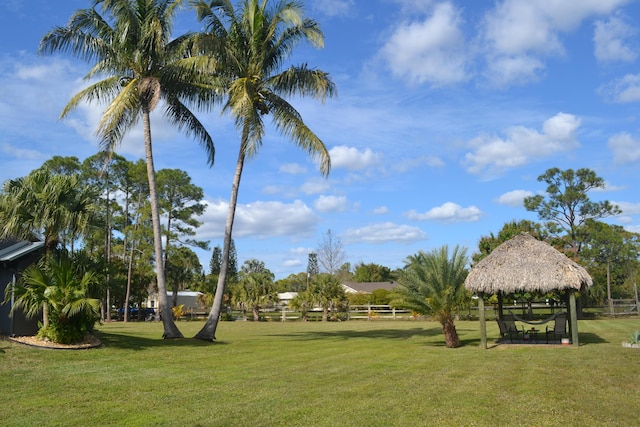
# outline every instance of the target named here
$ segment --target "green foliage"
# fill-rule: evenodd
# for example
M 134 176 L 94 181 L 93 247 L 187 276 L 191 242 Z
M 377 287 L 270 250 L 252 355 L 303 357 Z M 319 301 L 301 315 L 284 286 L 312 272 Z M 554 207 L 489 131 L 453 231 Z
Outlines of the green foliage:
M 372 295 L 368 293 L 362 292 L 357 292 L 351 293 L 346 294 L 348 301 L 350 305 L 366 305 L 372 303 Z
M 99 300 L 90 298 L 87 295 L 90 286 L 96 282 L 96 276 L 91 272 L 79 273 L 66 253 L 60 253 L 51 259 L 48 264 L 42 263 L 30 266 L 24 271 L 14 290 L 15 303 L 11 311 L 12 315 L 16 309 L 23 309 L 28 317 L 32 318 L 43 312 L 44 317 L 38 334 L 42 337 L 46 337 L 55 342 L 64 343 L 71 343 L 81 340 L 84 335 L 91 330 L 98 319 L 99 311 Z M 5 299 L 11 297 L 9 292 Z
M 322 317 L 323 321 L 329 320 L 329 312 L 334 313 L 334 314 L 342 308 L 347 300 L 344 290 L 339 280 L 333 275 L 326 273 L 315 275 L 311 282 L 310 289 L 314 303 L 318 305 L 323 309 L 323 313 Z
M 381 289 L 375 289 L 371 294 L 371 303 L 377 305 L 388 305 L 391 300 L 391 294 L 388 290 L 380 288 Z
M 400 280 L 401 285 L 394 292 L 394 297 L 390 304 L 397 307 L 407 308 L 419 314 L 429 315 L 442 324 L 448 348 L 459 346 L 459 340 L 454 324 L 454 320 L 458 313 L 468 304 L 469 296 L 464 287 L 464 282 L 467 275 L 466 267 L 468 260 L 466 254 L 466 249 L 456 246 L 449 257 L 449 251 L 447 245 L 428 253 L 421 251 L 414 255 L 407 258 L 403 275 Z
M 505 223 L 497 236 L 492 233 L 488 236 L 482 236 L 479 242 L 479 252 L 472 255 L 473 263 L 477 263 L 488 255 L 497 247 L 501 244 L 522 233 L 527 233 L 539 240 L 545 240 L 546 233 L 542 228 L 541 224 L 526 220 L 517 221 L 513 219 L 512 221 Z
M 541 219 L 556 225 L 560 229 L 549 228 L 555 235 L 562 229 L 566 234 L 565 245 L 576 254 L 580 252 L 582 243 L 579 237 L 579 230 L 588 219 L 598 219 L 622 213 L 619 207 L 612 204 L 608 201 L 593 202 L 588 198 L 588 191 L 605 188 L 605 181 L 592 170 L 584 168 L 576 170 L 568 169 L 563 171 L 558 168 L 551 168 L 538 177 L 538 181 L 547 183 L 546 196 L 540 195 L 531 196 L 524 199 L 525 208 L 529 211 L 536 212 Z
M 387 267 L 373 263 L 366 264 L 360 263 L 356 265 L 354 277 L 354 281 L 359 282 L 387 282 L 392 280 L 391 270 Z
M 636 344 L 640 344 L 640 330 L 637 330 L 632 334 L 631 339 L 631 343 Z

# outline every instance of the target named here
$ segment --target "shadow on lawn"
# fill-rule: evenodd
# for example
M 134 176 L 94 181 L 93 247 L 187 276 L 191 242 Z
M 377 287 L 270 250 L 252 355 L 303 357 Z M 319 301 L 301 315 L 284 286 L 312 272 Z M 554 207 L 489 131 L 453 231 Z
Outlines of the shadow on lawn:
M 273 334 L 270 336 L 287 337 L 292 339 L 303 340 L 332 339 L 341 339 L 343 340 L 361 338 L 380 339 L 389 339 L 404 340 L 416 337 L 433 337 L 442 334 L 441 327 L 428 329 L 419 328 L 403 329 L 383 329 L 361 330 L 320 331 L 313 331 L 301 332 L 290 334 Z
M 183 347 L 200 347 L 209 346 L 213 344 L 226 344 L 220 341 L 210 342 L 192 338 L 172 339 L 167 340 L 160 338 L 147 338 L 135 336 L 98 331 L 94 334 L 104 343 L 102 347 L 123 349 L 132 350 L 144 350 L 152 348 Z

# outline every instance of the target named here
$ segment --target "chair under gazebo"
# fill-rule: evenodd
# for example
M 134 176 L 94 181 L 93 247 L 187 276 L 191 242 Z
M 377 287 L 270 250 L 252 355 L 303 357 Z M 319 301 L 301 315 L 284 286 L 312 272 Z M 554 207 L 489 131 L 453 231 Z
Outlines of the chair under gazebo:
M 525 232 L 503 243 L 495 249 L 485 258 L 473 266 L 465 281 L 465 288 L 478 296 L 478 304 L 481 333 L 481 346 L 487 349 L 486 324 L 483 295 L 498 295 L 499 305 L 499 319 L 503 318 L 502 296 L 519 292 L 535 292 L 546 293 L 558 290 L 567 293 L 567 306 L 571 341 L 574 346 L 579 346 L 578 328 L 575 293 L 592 286 L 592 279 L 584 268 L 545 242 L 538 240 Z

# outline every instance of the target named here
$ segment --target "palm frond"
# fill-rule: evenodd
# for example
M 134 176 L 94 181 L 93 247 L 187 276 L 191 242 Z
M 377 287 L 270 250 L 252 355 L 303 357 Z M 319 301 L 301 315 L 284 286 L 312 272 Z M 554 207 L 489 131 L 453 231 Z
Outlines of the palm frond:
M 271 109 L 274 123 L 276 127 L 281 133 L 289 138 L 300 148 L 306 152 L 314 159 L 318 161 L 321 173 L 326 176 L 330 173 L 331 163 L 330 155 L 326 147 L 320 138 L 308 128 L 297 111 L 287 102 L 282 98 L 274 94 L 267 92 L 265 97 Z

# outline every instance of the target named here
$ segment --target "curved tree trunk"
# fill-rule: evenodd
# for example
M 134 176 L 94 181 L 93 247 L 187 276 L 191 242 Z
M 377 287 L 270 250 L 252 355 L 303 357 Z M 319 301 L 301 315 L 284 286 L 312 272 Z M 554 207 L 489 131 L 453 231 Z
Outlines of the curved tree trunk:
M 151 208 L 156 266 L 159 307 L 164 328 L 163 338 L 183 338 L 182 334 L 178 329 L 174 321 L 171 308 L 168 303 L 165 278 L 163 253 L 162 248 L 162 238 L 156 188 L 155 173 L 153 161 L 151 141 L 150 118 L 149 109 L 143 110 L 144 135 L 145 149 Z
M 442 322 L 446 345 L 449 348 L 455 348 L 460 346 L 459 338 L 453 320 L 446 320 Z
M 216 339 L 215 334 L 221 311 L 229 264 L 229 259 L 230 247 L 232 239 L 232 232 L 235 216 L 239 186 L 243 169 L 245 157 L 245 150 L 247 138 L 247 130 L 245 128 L 239 153 L 234 177 L 226 222 L 222 258 L 221 267 L 213 303 L 211 311 L 203 327 L 194 337 L 201 340 L 212 341 Z

